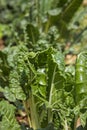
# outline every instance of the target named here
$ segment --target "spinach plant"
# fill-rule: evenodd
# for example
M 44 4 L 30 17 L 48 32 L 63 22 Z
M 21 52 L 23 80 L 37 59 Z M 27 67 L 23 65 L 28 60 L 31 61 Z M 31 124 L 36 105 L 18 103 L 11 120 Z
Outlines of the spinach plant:
M 2 17 L 1 25 L 7 28 L 6 24 L 8 23 L 11 28 L 11 34 L 7 33 L 7 34 L 11 35 L 12 39 L 8 42 L 10 43 L 4 50 L 0 51 L 0 129 L 11 130 L 24 130 L 28 129 L 41 130 L 57 130 L 62 129 L 60 130 L 76 129 L 76 119 L 80 116 L 83 127 L 86 124 L 87 112 L 86 113 L 87 105 L 86 75 L 87 75 L 86 69 L 87 61 L 86 62 L 87 56 L 87 51 L 82 52 L 77 56 L 77 60 L 75 65 L 71 65 L 67 66 L 65 64 L 65 53 L 62 49 L 63 44 L 70 40 L 72 41 L 78 41 L 80 34 L 79 32 L 78 39 L 74 38 L 75 33 L 76 34 L 73 26 L 77 27 L 74 22 L 78 22 L 77 17 L 73 18 L 73 17 L 80 6 L 83 0 L 61 0 L 57 1 L 55 0 L 55 5 L 53 0 L 48 1 L 44 0 L 30 1 L 26 1 L 27 5 L 21 0 L 14 6 L 14 1 L 12 0 L 11 3 L 2 1 L 1 2 L 2 6 L 1 10 L 1 14 L 3 14 L 3 9 L 7 9 L 6 14 L 5 12 L 6 17 Z M 27 123 L 20 122 L 20 120 L 17 121 L 16 115 L 21 113 L 20 112 L 26 112 L 27 119 Z M 17 15 L 20 16 L 20 10 L 24 13 L 22 17 L 18 19 Z M 6 19 L 9 13 L 10 19 Z M 14 14 L 10 12 L 10 15 L 9 12 L 10 9 Z M 26 129 L 26 123 L 29 126 Z M 24 28 L 24 34 L 22 32 Z M 19 6 L 21 2 L 21 7 Z M 83 28 L 82 32 L 85 30 Z M 70 39 L 70 35 L 72 38 Z

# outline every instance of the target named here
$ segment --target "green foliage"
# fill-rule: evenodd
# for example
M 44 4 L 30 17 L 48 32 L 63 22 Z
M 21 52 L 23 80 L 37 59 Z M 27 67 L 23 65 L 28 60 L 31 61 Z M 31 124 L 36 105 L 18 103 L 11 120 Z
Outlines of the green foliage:
M 39 116 L 41 123 L 41 125 L 45 127 L 43 124 L 44 124 L 44 121 L 46 121 L 46 123 L 55 122 L 55 120 L 54 120 L 56 113 L 59 117 L 59 119 L 57 119 L 56 122 L 57 123 L 57 120 L 59 121 L 60 119 L 60 122 L 63 122 L 61 125 L 65 125 L 64 124 L 65 119 L 67 118 L 68 123 L 70 123 L 72 119 L 70 119 L 68 114 L 70 114 L 71 112 L 69 111 L 71 111 L 70 107 L 74 107 L 73 95 L 66 92 L 64 88 L 68 86 L 64 85 L 66 84 L 66 74 L 69 74 L 65 72 L 64 57 L 61 52 L 56 52 L 58 51 L 52 48 L 50 48 L 46 50 L 37 54 L 36 57 L 35 66 L 36 68 L 39 67 L 37 70 L 38 73 L 39 71 L 39 75 L 36 76 L 36 80 L 34 84 L 32 86 L 33 93 L 36 98 L 35 97 L 36 106 L 40 111 Z M 69 99 L 73 101 L 70 103 Z M 67 111 L 66 108 L 66 106 L 67 107 Z M 73 113 L 72 116 L 73 118 Z M 42 78 L 43 76 L 43 80 Z M 65 103 L 64 101 L 65 99 Z M 65 111 L 66 110 L 66 113 Z M 68 113 L 67 112 L 68 110 Z M 58 125 L 57 126 L 58 128 Z
M 65 22 L 69 22 L 75 13 L 78 9 L 82 2 L 82 0 L 73 0 L 69 3 L 68 8 L 67 6 L 64 12 L 62 17 Z
M 0 51 L 0 86 L 5 87 L 8 83 L 7 79 L 9 74 L 10 69 L 8 65 L 7 58 L 7 56 L 4 52 Z
M 28 24 L 27 28 L 26 29 L 26 30 L 28 33 L 29 40 L 34 44 L 36 43 L 39 37 L 39 33 L 38 28 L 32 25 L 33 24 Z
M 68 40 L 71 44 L 77 41 L 77 43 L 86 41 L 86 25 L 82 24 L 83 19 L 86 15 L 85 11 L 87 12 L 86 7 L 81 7 L 82 0 L 42 0 L 22 1 L 24 0 L 15 1 L 1 0 L 0 7 L 0 25 L 1 29 L 0 36 L 2 38 L 5 36 L 7 36 L 8 43 L 6 48 L 2 51 L 0 51 L 0 92 L 3 96 L 0 97 L 0 129 L 13 130 L 25 130 L 28 128 L 20 126 L 16 120 L 15 114 L 15 110 L 24 110 L 27 116 L 27 120 L 28 126 L 36 130 L 52 130 L 50 129 L 60 130 L 58 129 L 67 130 L 68 126 L 73 130 L 74 126 L 73 125 L 76 117 L 81 116 L 82 125 L 85 126 L 86 122 L 87 114 L 87 91 L 86 87 L 87 83 L 86 79 L 87 75 L 86 69 L 87 63 L 87 52 L 85 51 L 81 52 L 77 57 L 76 65 L 65 65 L 65 55 L 69 51 L 64 52 L 64 47 Z M 73 52 L 72 47 L 70 51 Z M 15 106 L 11 104 L 15 104 Z
M 3 85 L 1 85 L 0 90 L 0 92 L 3 92 L 4 96 L 7 100 L 11 102 L 15 102 L 18 100 L 20 100 L 24 102 L 23 104 L 27 114 L 30 113 L 29 116 L 30 120 L 29 121 L 29 125 L 35 129 L 38 129 L 42 127 L 46 127 L 46 125 L 52 122 L 54 123 L 55 128 L 59 128 L 60 127 L 64 129 L 65 129 L 65 124 L 69 125 L 70 127 L 75 115 L 77 116 L 81 111 L 86 109 L 86 106 L 84 106 L 84 101 L 86 101 L 86 99 L 85 94 L 79 104 L 80 108 L 78 110 L 78 105 L 75 100 L 74 97 L 76 93 L 76 97 L 80 98 L 80 92 L 78 89 L 78 87 L 83 89 L 82 84 L 83 86 L 82 77 L 82 69 L 84 73 L 85 72 L 83 64 L 83 60 L 85 64 L 86 62 L 86 53 L 78 54 L 83 57 L 80 60 L 78 55 L 76 65 L 76 70 L 72 67 L 74 66 L 65 67 L 64 59 L 64 55 L 59 51 L 51 47 L 43 51 L 35 52 L 28 52 L 28 48 L 24 45 L 22 43 L 16 47 L 12 47 L 2 52 L 1 50 L 1 58 L 3 62 L 4 60 L 4 56 L 7 60 L 7 68 L 10 70 L 7 76 L 6 82 L 7 81 L 9 86 L 5 85 L 3 89 Z M 29 111 L 26 105 L 24 105 L 27 101 L 30 104 L 29 109 L 30 107 Z M 85 124 L 85 119 L 83 119 L 83 124 Z M 4 73 L 3 73 L 3 77 L 6 74 Z M 83 78 L 87 77 L 85 76 L 83 75 Z M 3 72 L 3 69 L 1 68 L 2 72 Z M 77 114 L 74 112 L 77 111 Z M 13 48 L 15 48 L 14 50 L 13 52 Z M 10 49 L 10 53 L 8 50 Z M 86 90 L 85 93 L 86 95 Z
M 15 110 L 16 108 L 8 102 L 4 100 L 3 100 L 1 101 L 0 102 L 0 115 L 2 118 L 0 122 L 0 130 L 6 129 L 7 130 L 20 130 L 20 127 L 15 118 Z
M 32 2 L 27 0 L 25 2 L 22 0 L 20 0 L 14 3 L 14 0 L 10 1 L 3 0 L 3 3 L 2 0 L 1 0 L 0 9 L 1 10 L 0 14 L 1 20 L 0 18 L 1 27 L 3 27 L 6 29 L 1 29 L 1 35 L 3 38 L 3 35 L 7 37 L 7 44 L 9 39 L 12 45 L 14 45 L 14 43 L 17 44 L 17 35 L 21 41 L 25 41 L 24 34 L 24 29 L 27 28 L 28 38 L 29 36 L 30 40 L 29 48 L 35 49 L 33 48 L 33 44 L 37 43 L 38 44 L 37 40 L 41 40 L 42 39 L 39 39 L 43 32 L 45 36 L 46 35 L 50 29 L 50 27 L 55 26 L 58 30 L 59 37 L 57 39 L 57 43 L 62 43 L 61 39 L 64 39 L 63 43 L 64 42 L 66 42 L 66 40 L 70 41 L 74 40 L 72 41 L 74 42 L 75 31 L 73 34 L 73 30 L 75 30 L 75 26 L 79 29 L 81 30 L 81 23 L 78 27 L 75 23 L 82 21 L 83 20 L 75 19 L 74 23 L 72 23 L 72 19 L 75 15 L 81 5 L 82 1 L 83 0 L 66 0 L 62 1 L 58 0 L 59 1 L 53 0 L 49 0 L 51 1 L 45 0 L 38 0 L 34 1 L 34 0 Z M 49 44 L 48 40 L 44 41 L 42 40 L 42 43 L 47 44 L 44 46 L 49 46 Z M 80 10 L 79 13 L 79 19 L 80 17 L 82 12 L 85 12 L 85 8 L 83 8 L 80 14 Z M 70 24 L 71 22 L 73 26 L 73 28 L 72 29 Z M 71 34 L 72 36 L 74 38 L 71 38 Z M 54 40 L 52 40 L 52 42 L 53 44 Z M 33 34 L 32 32 L 33 29 Z M 7 24 L 8 22 L 8 26 Z M 48 37 L 47 35 L 46 37 Z M 27 42 L 29 42 L 28 40 Z M 4 14 L 6 15 L 3 15 Z M 38 46 L 39 48 L 39 45 Z
M 84 52 L 82 52 L 78 55 L 76 65 L 76 95 L 80 95 L 75 97 L 78 99 L 76 99 L 77 101 L 78 102 L 84 98 L 86 98 L 87 91 L 86 87 L 87 89 L 86 85 L 87 87 L 86 74 L 86 68 L 87 60 L 86 62 L 87 54 L 84 50 Z

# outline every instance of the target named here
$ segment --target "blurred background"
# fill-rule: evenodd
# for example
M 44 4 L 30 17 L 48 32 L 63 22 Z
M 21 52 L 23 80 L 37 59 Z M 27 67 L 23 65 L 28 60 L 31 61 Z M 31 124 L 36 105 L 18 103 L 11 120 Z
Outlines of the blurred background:
M 24 42 L 25 45 L 26 43 L 30 51 L 34 51 L 43 50 L 51 46 L 59 50 L 61 50 L 67 54 L 66 59 L 66 64 L 72 64 L 75 62 L 76 56 L 79 52 L 87 48 L 87 0 L 75 0 L 77 1 L 71 0 L 25 0 L 27 1 L 21 0 L 0 0 L 0 50 L 1 50 L 8 46 L 14 46 L 19 44 L 18 40 Z

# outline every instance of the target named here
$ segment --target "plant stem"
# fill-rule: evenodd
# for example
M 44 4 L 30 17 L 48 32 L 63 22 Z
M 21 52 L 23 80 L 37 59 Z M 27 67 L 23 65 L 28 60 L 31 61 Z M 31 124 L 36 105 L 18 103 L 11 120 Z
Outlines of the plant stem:
M 45 33 L 47 33 L 50 26 L 50 15 L 49 18 L 46 24 L 45 31 Z
M 51 123 L 52 121 L 52 114 L 53 116 L 51 108 L 48 108 L 48 123 Z
M 31 128 L 32 126 L 31 121 L 29 115 L 28 106 L 26 101 L 23 101 L 23 104 L 28 118 L 28 123 Z
M 54 84 L 54 80 L 55 76 L 56 66 L 55 66 L 52 79 L 50 90 L 49 98 L 49 102 L 48 115 L 48 123 L 52 122 L 53 115 L 52 112 L 52 107 L 51 109 L 53 95 Z
M 37 14 L 36 21 L 38 25 L 38 27 L 39 29 L 41 25 L 40 12 L 40 4 L 39 0 L 36 0 L 36 4 Z
M 29 100 L 30 110 L 31 120 L 33 129 L 39 129 L 40 127 L 38 119 L 38 115 L 36 109 L 36 107 L 34 99 L 32 92 L 30 92 L 29 96 L 30 94 Z
M 68 130 L 68 126 L 66 118 L 65 121 L 64 130 Z
M 48 123 L 52 122 L 52 112 L 51 108 L 48 108 Z M 49 98 L 49 107 L 51 107 L 52 97 L 53 85 L 54 84 L 51 84 L 51 88 Z
M 78 116 L 79 115 L 75 116 L 74 126 L 74 130 L 76 130 L 76 125 L 78 117 Z

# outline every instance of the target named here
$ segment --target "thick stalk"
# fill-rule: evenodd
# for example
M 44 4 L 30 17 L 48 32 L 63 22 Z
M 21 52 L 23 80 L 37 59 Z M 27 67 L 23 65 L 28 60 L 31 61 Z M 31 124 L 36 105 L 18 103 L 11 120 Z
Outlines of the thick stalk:
M 33 129 L 39 129 L 40 127 L 38 119 L 38 116 L 35 103 L 34 98 L 32 92 L 30 92 L 29 96 L 30 94 L 29 100 L 30 110 L 31 120 Z
M 49 102 L 48 115 L 48 123 L 52 122 L 53 115 L 51 105 L 52 107 L 52 102 L 53 94 L 54 84 L 54 80 L 55 76 L 56 66 L 55 66 L 52 79 L 50 90 L 49 98 Z
M 52 116 L 53 116 L 51 108 L 48 108 L 48 123 L 51 123 L 52 121 Z
M 48 108 L 48 123 L 52 122 L 52 109 L 50 108 Z M 51 87 L 49 99 L 49 107 L 51 107 L 52 100 L 52 96 L 53 86 L 52 84 Z

